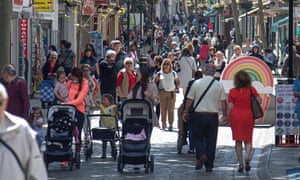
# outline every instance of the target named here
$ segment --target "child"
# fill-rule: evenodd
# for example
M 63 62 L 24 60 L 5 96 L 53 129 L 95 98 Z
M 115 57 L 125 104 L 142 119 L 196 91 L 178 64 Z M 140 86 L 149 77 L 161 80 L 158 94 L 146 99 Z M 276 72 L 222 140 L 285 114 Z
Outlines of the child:
M 58 71 L 57 73 L 56 80 L 57 80 L 55 84 L 54 93 L 59 102 L 68 102 L 69 100 L 68 94 L 69 95 L 66 79 L 66 73 L 63 71 Z
M 37 141 L 39 146 L 41 146 L 41 144 L 43 140 L 43 130 L 42 126 L 46 123 L 44 121 L 42 112 L 40 107 L 32 107 L 32 110 L 30 114 L 30 122 L 31 126 L 37 133 Z
M 116 105 L 114 104 L 114 100 L 112 95 L 108 94 L 103 94 L 102 97 L 102 104 L 99 105 L 99 107 L 101 111 L 102 114 L 105 114 L 115 116 L 116 114 Z M 109 129 L 117 127 L 116 126 L 116 121 L 115 117 L 102 117 L 101 120 L 101 127 L 109 128 Z M 102 157 L 100 158 L 106 158 L 106 151 L 107 141 L 103 141 L 102 148 Z M 111 150 L 115 149 L 115 144 L 111 141 L 110 140 L 111 146 Z M 114 152 L 112 151 L 112 157 Z

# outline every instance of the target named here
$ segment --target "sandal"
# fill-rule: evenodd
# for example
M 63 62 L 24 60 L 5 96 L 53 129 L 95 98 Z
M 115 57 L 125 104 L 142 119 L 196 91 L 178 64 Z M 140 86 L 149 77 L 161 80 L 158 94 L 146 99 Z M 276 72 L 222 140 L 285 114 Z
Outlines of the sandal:
M 246 166 L 245 169 L 247 172 L 251 170 L 250 161 L 250 159 L 246 159 L 245 162 Z
M 239 173 L 243 173 L 244 169 L 243 165 L 239 165 L 238 171 Z

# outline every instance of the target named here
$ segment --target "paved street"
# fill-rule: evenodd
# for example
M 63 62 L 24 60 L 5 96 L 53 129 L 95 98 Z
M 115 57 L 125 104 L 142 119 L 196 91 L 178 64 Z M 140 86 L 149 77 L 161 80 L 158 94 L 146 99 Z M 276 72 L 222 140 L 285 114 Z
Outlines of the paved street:
M 255 168 L 258 164 L 260 155 L 264 144 L 268 144 L 272 140 L 273 128 L 259 129 L 255 129 L 254 145 L 255 147 L 254 157 L 252 163 L 252 170 L 250 174 L 242 174 L 236 172 L 237 164 L 237 159 L 234 150 L 234 144 L 231 138 L 231 132 L 229 127 L 220 127 L 219 129 L 218 144 L 214 171 L 211 173 L 207 173 L 204 168 L 198 172 L 194 170 L 195 162 L 195 157 L 184 153 L 188 150 L 185 146 L 182 154 L 177 154 L 176 149 L 177 132 L 172 132 L 162 131 L 156 128 L 154 129 L 152 139 L 152 147 L 151 151 L 155 158 L 155 166 L 154 173 L 145 174 L 142 168 L 136 171 L 132 168 L 135 166 L 129 165 L 125 166 L 124 174 L 119 174 L 117 171 L 117 163 L 110 157 L 104 160 L 100 158 L 101 153 L 100 142 L 95 142 L 95 152 L 91 160 L 86 162 L 82 160 L 81 169 L 75 169 L 70 173 L 67 168 L 62 168 L 59 163 L 52 163 L 49 167 L 49 179 L 159 179 L 179 179 L 177 180 L 186 179 L 199 179 L 201 178 L 214 180 L 219 179 L 258 179 Z
M 81 156 L 81 169 L 75 169 L 75 167 L 71 173 L 67 167 L 61 167 L 59 163 L 54 162 L 49 165 L 49 179 L 76 179 L 80 180 L 89 179 L 155 179 L 173 179 L 177 180 L 186 179 L 208 179 L 215 180 L 222 179 L 226 180 L 231 179 L 268 179 L 272 176 L 268 174 L 269 168 L 261 167 L 262 163 L 260 161 L 264 154 L 270 153 L 271 148 L 271 144 L 274 144 L 274 127 L 259 128 L 255 128 L 253 141 L 254 147 L 253 159 L 251 163 L 252 169 L 250 173 L 239 173 L 236 171 L 238 164 L 231 135 L 231 131 L 229 127 L 221 126 L 219 128 L 215 166 L 214 171 L 210 173 L 205 172 L 205 167 L 200 171 L 194 170 L 196 161 L 194 156 L 186 154 L 188 146 L 184 146 L 182 154 L 177 154 L 177 130 L 175 125 L 175 129 L 173 132 L 163 131 L 157 128 L 154 128 L 151 141 L 152 146 L 151 151 L 155 158 L 154 173 L 145 174 L 144 169 L 142 165 L 138 166 L 141 170 L 134 170 L 134 165 L 126 165 L 123 174 L 117 173 L 117 162 L 110 157 L 106 159 L 100 159 L 102 147 L 100 141 L 94 141 L 94 153 L 91 159 L 85 162 L 83 154 Z M 279 177 L 285 174 L 285 170 L 278 172 L 275 165 L 271 171 L 275 171 Z M 182 101 L 181 96 L 178 96 L 176 104 L 176 109 Z M 32 103 L 39 103 L 38 99 L 32 99 Z M 270 147 L 268 152 L 264 152 L 264 147 Z M 110 154 L 110 147 L 108 144 L 108 154 Z M 265 166 L 269 166 L 269 164 L 265 162 Z M 43 110 L 45 115 L 47 110 Z M 269 178 L 259 178 L 266 176 Z M 177 118 L 175 123 L 173 124 L 177 124 Z M 268 161 L 268 157 L 264 161 Z

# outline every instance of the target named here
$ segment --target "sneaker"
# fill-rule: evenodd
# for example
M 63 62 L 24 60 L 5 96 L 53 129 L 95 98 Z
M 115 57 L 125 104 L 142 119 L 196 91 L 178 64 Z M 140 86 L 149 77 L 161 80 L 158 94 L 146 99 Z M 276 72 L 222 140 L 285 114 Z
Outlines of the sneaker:
M 187 153 L 190 154 L 195 154 L 194 150 L 188 150 Z

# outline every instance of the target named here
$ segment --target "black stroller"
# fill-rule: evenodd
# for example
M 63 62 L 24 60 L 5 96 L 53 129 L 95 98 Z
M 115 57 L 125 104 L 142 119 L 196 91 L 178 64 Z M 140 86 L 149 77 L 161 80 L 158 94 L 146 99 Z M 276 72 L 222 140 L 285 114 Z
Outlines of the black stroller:
M 48 124 L 47 132 L 45 138 L 45 144 L 46 146 L 44 154 L 44 159 L 46 167 L 48 168 L 49 163 L 54 162 L 61 162 L 68 161 L 68 167 L 71 172 L 74 163 L 76 163 L 76 168 L 79 169 L 80 167 L 80 145 L 78 137 L 78 130 L 76 124 L 76 120 L 75 116 L 76 112 L 76 107 L 69 105 L 54 105 L 49 108 L 47 116 L 47 120 Z M 75 137 L 75 147 L 73 141 L 73 137 Z M 74 147 L 75 149 L 75 153 L 72 152 Z
M 88 114 L 87 117 L 88 122 L 90 125 L 92 120 L 97 120 L 99 124 L 99 126 L 91 129 L 92 139 L 95 140 L 107 141 L 111 142 L 112 146 L 111 155 L 115 161 L 117 156 L 116 142 L 120 139 L 120 135 L 119 130 L 117 117 L 115 116 L 104 114 Z M 113 128 L 107 128 L 102 126 L 102 120 L 104 117 L 107 118 L 111 118 L 111 120 L 115 122 L 115 124 Z
M 123 171 L 125 164 L 131 164 L 135 165 L 140 164 L 144 164 L 145 173 L 149 173 L 149 168 L 152 173 L 154 170 L 154 156 L 150 154 L 151 145 L 150 142 L 152 130 L 152 114 L 151 105 L 146 100 L 138 99 L 131 99 L 125 101 L 122 106 L 121 114 L 122 126 L 122 136 L 120 142 L 120 152 L 118 158 L 118 172 L 123 173 Z

